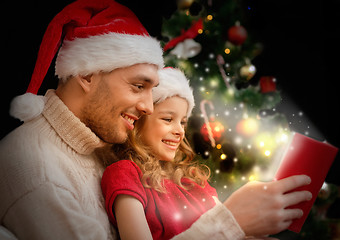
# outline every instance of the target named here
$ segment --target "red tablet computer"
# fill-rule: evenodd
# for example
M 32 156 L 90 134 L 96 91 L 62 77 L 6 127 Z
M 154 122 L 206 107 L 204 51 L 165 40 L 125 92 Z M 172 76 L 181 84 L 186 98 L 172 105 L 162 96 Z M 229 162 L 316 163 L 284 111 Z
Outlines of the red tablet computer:
M 294 220 L 288 229 L 298 233 L 301 229 L 324 182 L 327 174 L 339 149 L 325 142 L 321 142 L 295 132 L 291 141 L 287 148 L 275 177 L 278 180 L 294 175 L 308 175 L 312 180 L 311 184 L 295 189 L 299 191 L 304 190 L 310 191 L 313 195 L 312 200 L 300 203 L 288 208 L 298 208 L 302 209 L 304 213 L 303 217 Z

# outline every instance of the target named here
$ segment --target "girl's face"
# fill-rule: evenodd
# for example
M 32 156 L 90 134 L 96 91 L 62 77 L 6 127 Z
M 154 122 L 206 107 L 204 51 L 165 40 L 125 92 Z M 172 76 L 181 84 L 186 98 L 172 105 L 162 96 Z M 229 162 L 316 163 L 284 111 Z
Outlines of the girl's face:
M 187 116 L 188 104 L 186 100 L 180 97 L 175 96 L 169 98 L 158 104 L 154 106 L 154 110 L 153 114 L 146 116 L 146 119 L 140 133 L 142 140 L 147 146 L 151 148 L 156 157 L 160 160 L 168 161 L 172 161 L 174 158 L 181 141 L 183 140 L 185 133 L 185 126 L 187 122 Z

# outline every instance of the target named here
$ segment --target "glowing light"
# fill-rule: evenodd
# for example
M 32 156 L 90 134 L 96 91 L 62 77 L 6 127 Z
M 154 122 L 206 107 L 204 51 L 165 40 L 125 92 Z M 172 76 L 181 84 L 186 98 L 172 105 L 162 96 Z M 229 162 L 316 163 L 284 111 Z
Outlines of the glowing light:
M 256 176 L 254 175 L 250 175 L 249 177 L 249 181 L 255 181 L 256 180 Z
M 227 157 L 227 155 L 225 154 L 221 154 L 220 157 L 221 160 L 225 160 Z
M 221 147 L 221 144 L 217 144 L 216 147 L 217 149 L 221 149 L 222 145 Z
M 243 140 L 241 139 L 243 138 L 237 137 L 236 137 L 234 141 L 235 141 L 236 144 L 241 144 Z
M 271 152 L 274 151 L 277 146 L 277 134 L 276 136 L 271 132 L 263 132 L 256 136 L 256 146 L 260 148 L 266 148 L 263 150 L 267 151 L 267 150 Z
M 208 21 L 211 21 L 213 18 L 213 16 L 211 15 L 209 15 L 206 17 Z
M 175 221 L 176 220 L 180 220 L 181 219 L 181 215 L 179 213 L 175 213 L 174 216 Z
M 198 33 L 201 34 L 203 33 L 203 29 L 198 29 Z
M 282 133 L 280 139 L 282 142 L 286 142 L 288 139 L 288 135 L 284 133 Z
M 210 86 L 214 88 L 216 88 L 219 84 L 219 82 L 214 79 L 210 81 Z
M 236 128 L 237 132 L 243 135 L 248 137 L 252 136 L 258 132 L 259 125 L 257 120 L 256 120 L 252 118 L 248 118 L 243 120 L 242 120 L 237 124 Z
M 272 153 L 268 150 L 267 150 L 264 152 L 265 156 L 270 156 L 271 154 Z
M 227 48 L 223 51 L 227 54 L 231 54 L 229 53 L 231 52 L 229 48 Z
M 234 95 L 234 90 L 231 88 L 230 87 L 227 91 L 228 94 L 232 96 Z
M 215 173 L 218 174 L 220 173 L 220 170 L 218 169 L 216 169 Z

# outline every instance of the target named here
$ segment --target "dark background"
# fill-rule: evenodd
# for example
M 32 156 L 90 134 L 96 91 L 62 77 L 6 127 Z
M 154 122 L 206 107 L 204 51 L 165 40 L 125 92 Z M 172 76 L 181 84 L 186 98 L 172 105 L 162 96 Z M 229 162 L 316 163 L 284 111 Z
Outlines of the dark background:
M 250 31 L 264 46 L 262 54 L 253 61 L 260 75 L 274 75 L 278 80 L 278 87 L 304 114 L 314 125 L 327 141 L 340 148 L 339 137 L 340 133 L 339 126 L 340 94 L 338 89 L 340 85 L 339 72 L 340 66 L 339 55 L 340 33 L 339 29 L 340 19 L 338 12 L 340 8 L 340 1 L 336 0 L 320 1 L 294 0 L 244 0 L 248 12 Z M 49 21 L 71 1 L 39 1 L 14 2 L 6 4 L 3 9 L 3 15 L 8 11 L 10 17 L 3 17 L 3 42 L 2 46 L 5 65 L 2 71 L 1 115 L 3 123 L 0 134 L 0 139 L 21 123 L 8 116 L 9 101 L 15 96 L 25 92 L 32 74 L 37 54 L 42 37 Z M 134 10 L 151 35 L 160 36 L 161 22 L 162 16 L 169 16 L 175 9 L 174 1 L 159 1 L 155 0 L 143 1 L 132 1 L 126 0 L 130 8 Z M 57 80 L 53 77 L 54 70 L 52 66 L 39 93 L 44 94 L 47 88 L 56 88 Z M 334 165 L 328 178 L 332 182 L 340 182 L 334 171 L 340 168 Z M 337 166 L 339 161 L 339 155 L 336 160 Z

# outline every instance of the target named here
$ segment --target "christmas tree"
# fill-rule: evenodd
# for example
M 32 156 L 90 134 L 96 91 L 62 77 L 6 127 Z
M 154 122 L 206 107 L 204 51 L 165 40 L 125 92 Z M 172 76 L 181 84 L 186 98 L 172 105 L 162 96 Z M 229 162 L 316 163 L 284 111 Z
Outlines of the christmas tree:
M 187 132 L 197 156 L 197 160 L 211 168 L 211 185 L 217 189 L 220 199 L 224 200 L 235 190 L 249 181 L 272 179 L 277 163 L 292 133 L 290 126 L 291 122 L 284 113 L 277 111 L 277 106 L 282 99 L 275 76 L 256 76 L 256 66 L 252 63 L 256 57 L 261 54 L 262 46 L 253 36 L 248 26 L 246 13 L 249 6 L 241 1 L 207 1 L 179 0 L 178 9 L 170 18 L 163 21 L 162 33 L 164 46 L 166 65 L 181 68 L 191 81 L 196 101 L 196 107 L 188 125 Z M 338 221 L 324 219 L 322 209 L 335 199 L 337 193 L 336 188 L 330 185 L 324 185 L 312 211 L 299 236 L 289 232 L 281 233 L 280 239 L 331 239 L 332 234 L 331 227 L 339 227 Z M 300 122 L 304 113 L 301 111 L 296 114 Z M 309 134 L 309 125 L 303 134 Z

